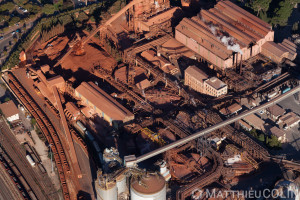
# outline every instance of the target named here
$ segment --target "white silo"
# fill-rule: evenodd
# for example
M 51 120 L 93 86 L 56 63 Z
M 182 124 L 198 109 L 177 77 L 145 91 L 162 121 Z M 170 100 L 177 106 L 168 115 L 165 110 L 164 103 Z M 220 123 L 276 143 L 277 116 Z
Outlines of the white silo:
M 110 180 L 106 175 L 102 175 L 102 172 L 98 172 L 98 177 L 95 184 L 97 196 L 97 200 L 116 200 L 118 199 L 118 195 L 117 188 L 115 180 Z
M 127 184 L 126 179 L 126 178 L 125 174 L 122 174 L 116 177 L 116 182 L 118 193 L 119 196 L 120 194 L 128 192 Z
M 130 190 L 131 200 L 166 200 L 166 183 L 164 178 L 159 174 L 148 174 L 148 173 L 143 175 L 139 178 L 136 177 L 132 177 Z

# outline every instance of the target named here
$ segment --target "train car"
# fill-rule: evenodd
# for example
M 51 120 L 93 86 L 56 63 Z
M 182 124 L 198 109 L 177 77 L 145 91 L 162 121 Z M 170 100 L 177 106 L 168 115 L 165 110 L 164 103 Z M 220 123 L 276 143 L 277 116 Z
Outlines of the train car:
M 46 170 L 43 165 L 39 163 L 38 166 L 38 167 L 42 174 L 46 173 Z
M 85 132 L 86 135 L 90 141 L 94 141 L 95 139 L 91 133 L 87 130 Z
M 15 165 L 11 167 L 12 170 L 17 177 L 20 177 L 21 175 L 20 171 L 19 171 Z
M 37 198 L 35 194 L 34 195 L 33 191 L 29 191 L 28 194 L 31 199 L 32 200 L 37 200 Z
M 27 182 L 26 181 L 23 177 L 22 175 L 20 178 L 19 176 L 19 180 L 23 187 L 26 191 L 30 191 L 31 189 Z
M 28 143 L 25 143 L 24 146 L 26 151 L 31 154 L 32 152 L 32 150 Z
M 86 130 L 86 128 L 82 123 L 82 122 L 78 120 L 77 122 L 76 120 L 76 123 L 83 132 L 87 131 Z
M 32 152 L 30 155 L 35 163 L 39 163 L 40 161 L 38 157 Z
M 97 152 L 97 153 L 101 152 L 100 148 L 97 142 L 95 141 L 93 141 L 93 145 L 95 149 Z

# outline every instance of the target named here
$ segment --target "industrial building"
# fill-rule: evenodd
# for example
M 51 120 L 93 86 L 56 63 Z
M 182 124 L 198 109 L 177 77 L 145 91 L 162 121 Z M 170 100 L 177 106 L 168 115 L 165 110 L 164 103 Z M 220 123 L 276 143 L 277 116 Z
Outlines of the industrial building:
M 200 69 L 195 66 L 189 66 L 185 71 L 185 85 L 186 85 L 198 92 L 209 95 L 210 96 L 218 97 L 227 94 L 227 85 L 216 77 L 213 77 L 209 78 L 206 73 L 205 73 Z
M 261 53 L 267 57 L 275 62 L 280 63 L 284 61 L 284 59 L 288 59 L 292 61 L 296 58 L 297 54 L 297 45 L 292 42 L 286 39 L 284 39 L 282 43 L 278 44 L 272 41 L 269 41 L 263 44 L 261 48 Z
M 82 104 L 88 107 L 94 111 L 97 115 L 107 121 L 111 124 L 120 122 L 124 122 L 124 123 L 134 119 L 134 115 L 128 110 L 109 95 L 92 82 L 84 82 L 75 89 L 75 96 L 80 99 Z
M 257 17 L 247 12 L 230 1 L 219 1 L 215 6 L 215 7 L 208 10 L 201 10 L 198 16 L 195 16 L 191 18 L 184 18 L 176 28 L 175 35 L 177 40 L 198 54 L 207 61 L 222 70 L 232 67 L 240 63 L 241 60 L 246 60 L 260 53 L 262 45 L 268 41 L 274 41 L 274 32 L 271 25 L 268 24 Z
M 158 54 L 158 55 L 152 50 L 148 50 L 141 53 L 142 58 L 143 57 L 154 65 L 159 67 L 160 69 L 166 73 L 173 75 L 178 77 L 179 76 L 181 75 L 180 70 L 179 68 L 173 65 L 165 58 Z
M 285 110 L 276 104 L 266 109 L 267 114 L 269 114 L 272 119 L 276 121 L 279 117 L 285 114 Z
M 3 114 L 9 122 L 13 122 L 14 121 L 19 120 L 19 111 L 17 107 L 12 100 L 10 100 L 1 104 L 0 105 L 0 110 L 1 110 Z
M 289 128 L 293 127 L 299 123 L 300 122 L 300 118 L 297 114 L 293 112 L 290 112 L 284 115 L 279 118 L 277 123 L 279 124 L 283 124 L 284 127 Z
M 226 116 L 228 115 L 232 115 L 238 113 L 241 109 L 242 111 L 242 106 L 240 104 L 236 103 L 233 104 L 227 107 L 221 109 L 220 112 L 222 114 Z
M 265 122 L 260 118 L 254 114 L 250 114 L 252 115 L 249 115 L 242 119 L 245 121 L 254 128 L 260 130 L 265 131 Z

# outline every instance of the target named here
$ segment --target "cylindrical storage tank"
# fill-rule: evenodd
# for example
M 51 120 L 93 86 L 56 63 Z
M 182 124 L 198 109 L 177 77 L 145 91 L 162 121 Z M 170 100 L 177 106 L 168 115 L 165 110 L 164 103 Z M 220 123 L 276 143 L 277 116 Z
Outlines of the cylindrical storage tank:
M 97 200 L 118 200 L 118 193 L 116 183 L 113 181 L 108 182 L 108 180 L 104 177 L 100 177 L 102 178 L 98 178 L 98 179 L 96 182 L 96 186 Z
M 145 174 L 145 175 L 140 178 L 142 179 L 133 178 L 132 177 L 130 190 L 131 200 L 166 200 L 166 185 L 165 180 L 161 175 L 157 174 Z
M 123 174 L 119 175 L 116 179 L 116 183 L 118 191 L 119 196 L 121 193 L 127 192 L 126 176 Z

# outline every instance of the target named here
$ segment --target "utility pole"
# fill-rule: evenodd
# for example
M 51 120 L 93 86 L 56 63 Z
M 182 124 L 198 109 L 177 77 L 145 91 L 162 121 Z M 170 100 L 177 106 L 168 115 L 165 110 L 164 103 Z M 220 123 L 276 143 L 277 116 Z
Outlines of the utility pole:
M 52 144 L 49 144 L 50 149 L 51 163 L 51 172 L 52 174 L 54 170 L 53 169 L 53 157 L 51 148 Z

